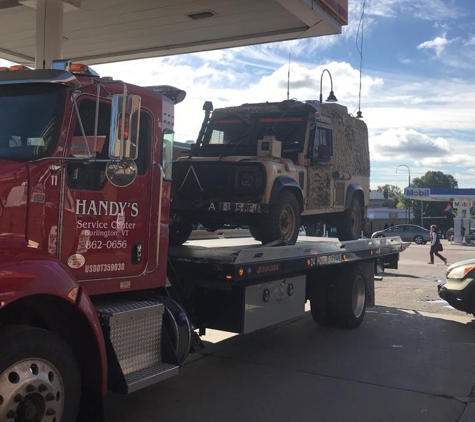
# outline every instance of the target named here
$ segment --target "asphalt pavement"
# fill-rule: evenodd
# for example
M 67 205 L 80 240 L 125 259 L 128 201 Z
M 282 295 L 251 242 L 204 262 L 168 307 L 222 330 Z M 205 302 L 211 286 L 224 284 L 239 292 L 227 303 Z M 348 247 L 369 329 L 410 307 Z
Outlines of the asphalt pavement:
M 368 309 L 362 326 L 355 330 L 346 330 L 317 326 L 308 313 L 299 319 L 244 336 L 237 336 L 211 331 L 203 338 L 206 347 L 198 353 L 192 354 L 178 376 L 127 397 L 111 394 L 106 399 L 106 420 L 111 422 L 202 421 L 300 421 L 315 420 L 323 422 L 382 421 L 429 422 L 467 422 L 475 420 L 475 322 L 472 317 L 448 307 L 446 303 L 438 301 L 437 284 L 443 280 L 446 267 L 440 262 L 427 266 L 429 245 L 413 245 L 401 255 L 399 269 L 387 271 L 383 280 L 376 283 L 376 307 Z M 475 256 L 475 247 L 452 245 L 444 241 L 445 253 L 450 263 Z

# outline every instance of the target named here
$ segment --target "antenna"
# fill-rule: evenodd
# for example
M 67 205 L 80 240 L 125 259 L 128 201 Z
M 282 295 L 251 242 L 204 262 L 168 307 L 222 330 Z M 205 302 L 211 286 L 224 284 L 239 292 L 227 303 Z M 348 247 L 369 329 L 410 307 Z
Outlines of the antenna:
M 364 17 L 365 3 L 363 0 L 362 8 L 362 12 L 358 28 L 357 36 L 356 41 L 356 46 L 358 51 L 360 55 L 360 72 L 359 91 L 358 110 L 357 114 L 357 118 L 359 119 L 363 118 L 361 110 L 361 99 L 362 79 L 363 57 L 363 47 L 364 25 Z M 361 28 L 361 47 L 358 46 L 358 37 Z
M 289 51 L 289 55 L 288 70 L 288 75 L 287 92 L 287 100 L 289 100 L 289 96 L 290 80 L 290 64 L 291 58 L 291 54 Z

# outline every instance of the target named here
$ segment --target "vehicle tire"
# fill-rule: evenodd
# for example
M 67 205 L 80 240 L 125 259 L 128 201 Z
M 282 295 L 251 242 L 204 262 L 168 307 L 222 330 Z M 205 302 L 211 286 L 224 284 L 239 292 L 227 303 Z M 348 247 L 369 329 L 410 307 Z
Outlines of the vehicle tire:
M 414 242 L 417 244 L 421 245 L 426 243 L 423 238 L 422 236 L 418 235 L 414 237 Z
M 51 332 L 33 327 L 19 325 L 6 327 L 0 329 L 0 344 L 9 346 L 0 348 L 0 421 L 26 422 L 30 421 L 47 422 L 54 420 L 58 422 L 75 422 L 80 402 L 81 388 L 80 372 L 74 355 L 69 346 Z
M 340 241 L 353 240 L 357 240 L 360 235 L 362 227 L 362 210 L 361 205 L 359 199 L 354 195 L 348 209 L 344 211 L 337 227 L 337 231 L 338 237 Z
M 262 229 L 261 224 L 258 223 L 258 224 L 249 225 L 249 230 L 254 239 L 258 241 L 262 241 L 263 237 L 262 233 Z
M 298 237 L 300 225 L 300 208 L 297 198 L 293 192 L 287 189 L 281 191 L 275 203 L 271 205 L 269 215 L 263 220 L 262 229 L 262 242 L 264 245 L 273 241 L 285 239 L 289 245 L 295 244 Z
M 309 281 L 312 283 L 308 285 L 308 291 L 307 295 L 310 302 L 311 314 L 313 319 L 318 325 L 325 326 L 331 325 L 334 323 L 334 319 L 329 310 L 328 304 L 329 296 L 328 298 L 329 290 L 329 283 L 325 280 L 320 279 L 320 280 Z
M 186 241 L 190 236 L 193 230 L 193 225 L 191 222 L 175 220 L 169 226 L 169 244 L 172 246 L 177 246 L 181 245 L 186 242 Z
M 329 293 L 328 310 L 336 325 L 342 328 L 351 329 L 359 327 L 363 321 L 366 310 L 366 282 L 362 266 L 357 265 L 348 268 L 344 271 L 341 270 L 335 281 L 330 284 Z
M 177 302 L 170 298 L 165 296 L 159 296 L 158 298 L 165 306 L 165 311 L 163 319 L 163 325 L 167 332 L 179 363 L 181 364 L 188 355 L 191 346 L 192 332 L 193 334 L 191 323 L 185 311 Z

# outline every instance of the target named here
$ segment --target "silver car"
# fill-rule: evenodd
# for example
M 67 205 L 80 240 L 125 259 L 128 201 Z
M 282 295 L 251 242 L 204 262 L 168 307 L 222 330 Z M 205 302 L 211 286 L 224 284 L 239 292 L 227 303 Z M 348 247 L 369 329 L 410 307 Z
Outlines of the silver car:
M 407 224 L 401 224 L 390 227 L 386 229 L 374 232 L 371 237 L 376 238 L 398 236 L 404 241 L 413 242 L 417 244 L 426 244 L 430 239 L 430 231 L 422 227 L 417 225 Z

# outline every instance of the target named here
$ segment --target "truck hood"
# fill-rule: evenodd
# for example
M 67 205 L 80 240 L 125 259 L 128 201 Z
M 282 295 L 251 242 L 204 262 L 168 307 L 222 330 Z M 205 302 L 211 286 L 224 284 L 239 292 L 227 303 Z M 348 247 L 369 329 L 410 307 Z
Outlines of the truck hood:
M 25 238 L 26 230 L 27 200 L 28 200 L 28 173 L 26 163 L 4 160 L 0 160 L 0 242 L 4 242 L 5 239 L 20 238 Z

